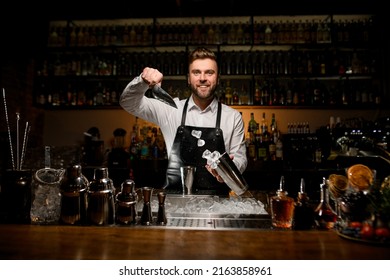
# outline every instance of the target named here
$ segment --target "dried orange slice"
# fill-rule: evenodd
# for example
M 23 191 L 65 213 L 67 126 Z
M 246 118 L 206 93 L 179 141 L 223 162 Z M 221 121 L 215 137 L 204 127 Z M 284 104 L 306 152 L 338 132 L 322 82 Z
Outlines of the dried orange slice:
M 345 192 L 348 186 L 348 180 L 346 176 L 342 175 L 334 174 L 330 174 L 328 180 L 329 184 L 327 185 L 329 186 L 329 190 L 334 197 L 337 198 L 342 196 Z
M 368 167 L 362 164 L 357 164 L 348 168 L 347 173 L 347 175 L 350 186 L 355 188 L 361 191 L 366 190 L 372 185 L 374 180 L 374 176 L 372 170 Z

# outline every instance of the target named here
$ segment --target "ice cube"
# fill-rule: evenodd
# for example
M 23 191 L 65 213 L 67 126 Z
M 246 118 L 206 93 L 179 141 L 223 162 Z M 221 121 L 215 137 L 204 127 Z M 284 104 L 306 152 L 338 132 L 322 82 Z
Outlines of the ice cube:
M 211 153 L 210 158 L 214 161 L 215 161 L 219 160 L 220 156 L 220 153 L 217 151 L 215 151 Z
M 203 158 L 208 159 L 210 158 L 211 154 L 211 152 L 207 149 L 203 152 L 202 156 Z
M 198 139 L 197 144 L 198 147 L 201 147 L 205 145 L 205 141 L 202 139 Z
M 194 130 L 192 130 L 191 133 L 191 135 L 198 139 L 200 139 L 201 135 L 202 135 L 202 131 Z

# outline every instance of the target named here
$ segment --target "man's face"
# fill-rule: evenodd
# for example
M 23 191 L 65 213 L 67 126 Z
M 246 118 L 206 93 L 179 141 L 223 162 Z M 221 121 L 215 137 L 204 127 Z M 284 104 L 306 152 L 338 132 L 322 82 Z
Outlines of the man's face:
M 206 58 L 207 59 L 198 59 L 193 62 L 189 67 L 189 72 L 188 83 L 190 84 L 191 90 L 194 95 L 200 99 L 206 100 L 214 98 L 214 93 L 218 83 L 218 68 L 217 64 L 214 60 Z

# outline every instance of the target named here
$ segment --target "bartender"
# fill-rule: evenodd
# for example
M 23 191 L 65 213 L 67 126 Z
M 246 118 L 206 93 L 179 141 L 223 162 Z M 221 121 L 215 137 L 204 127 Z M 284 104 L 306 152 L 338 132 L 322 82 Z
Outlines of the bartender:
M 164 136 L 168 155 L 168 164 L 165 189 L 182 190 L 180 171 L 180 166 L 189 165 L 196 166 L 196 170 L 193 188 L 197 194 L 227 194 L 229 189 L 215 169 L 211 169 L 202 155 L 206 149 L 212 152 L 217 151 L 221 154 L 227 152 L 241 173 L 246 169 L 247 164 L 244 124 L 240 112 L 218 101 L 216 91 L 219 81 L 217 58 L 216 54 L 207 48 L 199 47 L 190 53 L 188 59 L 188 76 L 187 80 L 191 93 L 190 97 L 180 100 L 175 97 L 173 106 L 160 101 L 156 98 L 145 97 L 146 92 L 156 86 L 160 88 L 164 75 L 157 69 L 146 67 L 141 74 L 133 79 L 125 88 L 120 98 L 120 105 L 129 113 L 153 123 L 159 126 Z

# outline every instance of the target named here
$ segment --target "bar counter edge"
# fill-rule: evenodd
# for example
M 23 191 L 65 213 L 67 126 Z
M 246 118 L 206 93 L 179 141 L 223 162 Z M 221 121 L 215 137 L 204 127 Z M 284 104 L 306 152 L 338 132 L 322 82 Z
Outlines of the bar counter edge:
M 212 230 L 174 229 L 161 226 L 77 226 L 0 224 L 0 259 L 7 260 L 140 260 L 185 260 L 194 259 L 201 260 L 210 259 L 217 260 L 230 259 L 253 260 L 257 259 L 276 260 L 349 260 L 353 259 L 368 260 L 390 259 L 390 247 L 373 244 L 362 243 L 342 238 L 333 230 L 326 231 L 314 230 L 304 231 L 264 229 L 248 230 Z

